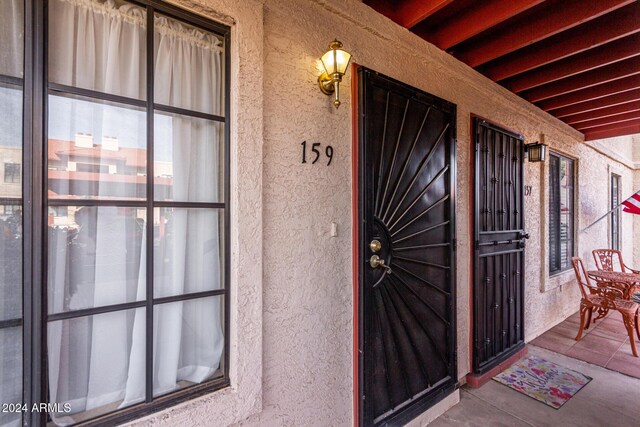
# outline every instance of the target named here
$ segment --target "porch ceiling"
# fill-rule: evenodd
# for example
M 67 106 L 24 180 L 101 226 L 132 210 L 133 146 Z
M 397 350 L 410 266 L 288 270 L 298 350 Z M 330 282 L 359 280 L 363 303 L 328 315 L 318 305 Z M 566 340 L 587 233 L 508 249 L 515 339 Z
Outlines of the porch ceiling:
M 583 133 L 588 140 L 640 133 L 640 3 L 636 0 L 363 0 L 372 8 L 462 61 L 479 72 Z

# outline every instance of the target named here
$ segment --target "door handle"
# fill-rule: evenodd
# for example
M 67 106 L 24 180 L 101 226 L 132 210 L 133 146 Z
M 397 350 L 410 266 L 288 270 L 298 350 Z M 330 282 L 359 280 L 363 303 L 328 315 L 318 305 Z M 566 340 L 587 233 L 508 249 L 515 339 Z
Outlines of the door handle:
M 530 237 L 529 233 L 524 232 L 520 232 L 520 238 L 523 239 L 529 239 Z
M 377 255 L 372 255 L 369 261 L 370 266 L 375 269 L 376 268 L 380 267 L 380 268 L 384 269 L 387 274 L 391 274 L 391 268 L 385 264 L 385 263 L 384 259 L 382 259 Z

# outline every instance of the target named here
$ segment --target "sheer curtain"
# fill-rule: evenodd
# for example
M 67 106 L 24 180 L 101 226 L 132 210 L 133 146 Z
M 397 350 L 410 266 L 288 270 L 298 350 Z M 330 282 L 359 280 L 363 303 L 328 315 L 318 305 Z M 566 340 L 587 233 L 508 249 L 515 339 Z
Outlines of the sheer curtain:
M 24 36 L 23 27 L 24 13 L 23 0 L 2 0 L 0 3 L 0 40 L 2 40 L 0 52 L 0 75 L 5 75 L 17 77 L 22 77 L 23 73 L 23 52 Z
M 146 316 L 144 308 L 49 323 L 49 381 L 51 402 L 72 403 L 72 414 L 95 410 L 101 413 L 106 404 L 112 409 L 143 401 L 145 396 Z M 137 234 L 135 213 L 116 207 L 87 208 L 76 219 L 80 230 L 71 239 L 68 232 L 50 232 L 49 263 L 49 310 L 56 312 L 146 299 L 146 226 Z M 133 5 L 85 0 L 52 0 L 50 4 L 49 77 L 56 82 L 145 100 L 145 19 L 143 10 Z M 154 297 L 160 297 L 216 289 L 221 286 L 221 260 L 218 213 L 203 209 L 163 209 L 145 213 L 146 221 L 154 221 L 154 230 L 166 230 L 164 235 L 154 236 Z M 224 344 L 220 304 L 204 304 L 188 301 L 158 305 L 154 307 L 153 366 L 154 396 L 179 388 L 183 381 L 198 383 L 212 377 L 219 367 Z M 221 50 L 215 37 L 165 18 L 156 18 L 155 51 L 156 102 L 214 114 L 221 113 Z M 157 121 L 167 127 L 156 133 L 155 150 L 166 155 L 167 159 L 155 159 L 172 162 L 172 192 L 169 200 L 188 201 L 218 201 L 220 143 L 223 130 L 213 122 L 179 116 L 161 117 L 157 114 Z M 52 414 L 56 423 L 63 425 L 73 422 L 69 414 Z M 114 122 L 113 117 L 105 116 L 103 123 Z
M 220 304 L 193 304 L 186 301 L 156 306 L 154 312 L 154 366 L 153 391 L 156 396 L 176 389 L 180 381 L 199 383 L 211 377 L 218 370 L 224 343 Z M 157 16 L 155 23 L 155 86 L 154 99 L 156 103 L 218 115 L 222 113 L 221 78 L 221 50 L 215 37 L 193 28 L 186 28 L 175 21 Z M 168 237 L 162 240 L 154 255 L 154 297 L 162 297 L 218 289 L 221 284 L 221 266 L 218 212 L 196 209 L 173 209 L 166 230 Z M 155 149 L 159 152 L 169 151 L 173 166 L 172 201 L 219 201 L 219 160 L 223 131 L 216 123 L 182 116 L 161 117 L 156 114 L 156 131 L 164 131 L 158 123 L 164 123 L 170 130 L 170 139 L 162 142 L 156 141 Z M 144 396 L 144 387 L 140 380 L 144 375 L 144 362 L 129 365 L 130 384 L 127 388 L 125 403 L 137 401 Z M 145 341 L 134 340 L 132 354 L 144 353 Z M 136 327 L 142 328 L 144 321 L 141 313 L 136 320 Z M 144 281 L 141 275 L 141 288 Z

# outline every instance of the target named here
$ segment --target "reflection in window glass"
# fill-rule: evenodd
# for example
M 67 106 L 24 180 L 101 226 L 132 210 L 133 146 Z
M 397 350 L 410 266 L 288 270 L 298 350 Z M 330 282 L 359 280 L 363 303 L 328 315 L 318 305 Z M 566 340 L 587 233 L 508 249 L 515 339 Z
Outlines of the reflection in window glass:
M 21 167 L 20 163 L 7 163 L 7 161 L 4 165 L 4 183 L 20 183 Z
M 49 231 L 48 236 L 48 263 L 49 313 L 55 313 L 117 304 L 145 299 L 145 279 L 139 275 L 144 274 L 145 268 L 142 250 L 145 231 L 145 209 L 139 208 L 76 206 L 50 207 L 48 214 Z
M 130 199 L 144 199 L 146 194 L 146 117 L 145 112 L 133 107 L 110 103 L 67 97 L 49 96 L 48 182 L 49 198 Z

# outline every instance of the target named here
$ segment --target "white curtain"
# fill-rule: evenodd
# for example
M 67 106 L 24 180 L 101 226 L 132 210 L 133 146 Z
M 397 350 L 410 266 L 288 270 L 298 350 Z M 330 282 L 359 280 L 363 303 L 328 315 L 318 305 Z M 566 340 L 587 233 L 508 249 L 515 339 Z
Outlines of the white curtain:
M 99 413 L 143 401 L 145 396 L 146 314 L 143 308 L 49 324 L 49 377 L 51 402 L 72 403 L 72 414 L 87 411 Z M 57 311 L 146 299 L 146 226 L 138 230 L 135 209 L 101 207 L 84 209 L 75 222 L 86 220 L 71 242 L 67 232 L 50 232 L 49 269 L 49 308 Z M 49 77 L 56 82 L 145 100 L 145 12 L 137 6 L 87 0 L 52 0 L 50 4 Z M 153 393 L 159 395 L 183 386 L 183 381 L 198 383 L 210 378 L 217 372 L 223 351 L 222 300 L 217 297 L 154 306 Z M 221 242 L 219 231 L 221 215 L 210 209 L 163 209 L 146 213 L 146 221 L 154 221 L 154 294 L 155 298 L 216 289 L 221 286 Z M 218 115 L 222 112 L 221 80 L 222 70 L 220 44 L 216 37 L 166 18 L 157 17 L 155 24 L 155 102 Z M 156 163 L 171 164 L 171 183 L 166 200 L 219 202 L 219 183 L 223 128 L 215 122 L 156 113 Z M 56 423 L 62 425 L 73 422 L 69 414 L 52 414 Z M 103 122 L 115 122 L 107 117 Z
M 23 28 L 24 16 L 24 0 L 0 0 L 0 75 L 19 77 L 23 77 L 23 56 L 24 34 Z

